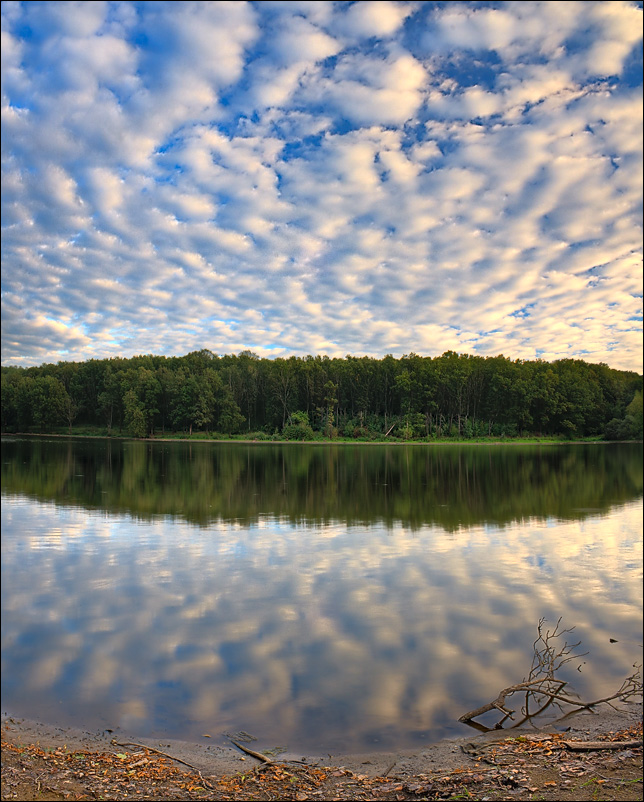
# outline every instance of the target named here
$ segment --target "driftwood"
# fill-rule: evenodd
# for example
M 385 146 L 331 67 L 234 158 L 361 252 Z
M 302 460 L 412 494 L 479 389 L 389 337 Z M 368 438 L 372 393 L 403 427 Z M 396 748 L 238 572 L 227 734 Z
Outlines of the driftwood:
M 495 700 L 460 716 L 458 720 L 465 723 L 492 710 L 496 709 L 505 714 L 505 718 L 511 717 L 517 711 L 507 709 L 505 705 L 507 697 L 519 692 L 524 691 L 539 690 L 543 684 L 543 680 L 533 680 L 519 683 L 504 689 L 500 692 Z M 546 692 L 544 689 L 544 693 L 550 695 L 550 691 Z M 560 685 L 563 686 L 567 683 L 561 682 Z
M 519 692 L 524 695 L 521 720 L 512 724 L 517 727 L 532 719 L 552 705 L 556 706 L 563 712 L 565 705 L 581 710 L 590 710 L 601 704 L 610 704 L 615 700 L 624 701 L 642 695 L 642 687 L 641 666 L 634 664 L 636 671 L 626 678 L 619 689 L 608 697 L 587 702 L 580 700 L 576 694 L 566 687 L 568 683 L 556 678 L 555 673 L 565 664 L 588 654 L 575 654 L 574 650 L 579 646 L 579 642 L 571 645 L 566 642 L 562 644 L 556 640 L 573 629 L 560 629 L 561 617 L 552 631 L 544 628 L 545 619 L 541 618 L 538 624 L 538 636 L 533 645 L 533 660 L 529 676 L 521 682 L 503 689 L 494 700 L 459 717 L 459 721 L 483 730 L 500 729 L 508 718 L 514 722 L 515 710 L 507 708 L 506 699 Z M 497 710 L 504 715 L 492 729 L 472 720 L 493 710 Z
M 565 746 L 572 751 L 589 751 L 612 750 L 642 747 L 643 743 L 642 740 L 631 740 L 629 741 L 612 742 L 608 741 L 561 741 Z

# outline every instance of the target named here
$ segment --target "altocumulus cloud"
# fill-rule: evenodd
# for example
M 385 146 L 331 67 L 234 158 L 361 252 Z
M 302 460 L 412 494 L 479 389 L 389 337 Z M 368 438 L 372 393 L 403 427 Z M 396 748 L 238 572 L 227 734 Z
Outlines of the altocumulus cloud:
M 572 357 L 642 371 L 642 6 L 633 2 L 306 2 L 2 2 L 2 364 L 26 365 L 144 353 L 181 354 L 204 347 L 221 354 L 250 349 L 261 355 L 441 353 L 445 350 L 528 359 Z

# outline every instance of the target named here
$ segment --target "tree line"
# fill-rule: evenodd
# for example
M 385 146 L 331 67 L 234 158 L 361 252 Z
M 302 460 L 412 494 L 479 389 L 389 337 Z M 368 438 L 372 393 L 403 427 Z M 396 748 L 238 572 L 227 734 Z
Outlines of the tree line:
M 49 364 L 29 368 L 2 367 L 2 431 L 51 433 L 89 426 L 106 433 L 148 438 L 172 433 L 244 436 L 253 439 L 313 440 L 322 438 L 387 439 L 416 439 L 538 436 L 601 437 L 608 439 L 642 439 L 642 375 L 580 360 L 512 360 L 504 356 L 482 357 L 448 351 L 436 358 L 411 354 L 398 358 L 312 356 L 266 359 L 249 351 L 219 356 L 205 349 L 179 357 L 149 355 Z

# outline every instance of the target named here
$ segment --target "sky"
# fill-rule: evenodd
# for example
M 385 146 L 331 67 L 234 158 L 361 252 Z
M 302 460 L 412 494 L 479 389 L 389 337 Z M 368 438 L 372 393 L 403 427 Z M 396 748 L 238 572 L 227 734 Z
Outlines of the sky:
M 145 354 L 180 355 L 204 348 L 221 355 L 250 350 L 263 358 L 325 354 L 331 357 L 458 353 L 528 360 L 574 358 L 642 372 L 642 2 L 393 2 L 389 0 L 256 2 L 20 2 L 2 1 L 2 365 L 28 365 Z

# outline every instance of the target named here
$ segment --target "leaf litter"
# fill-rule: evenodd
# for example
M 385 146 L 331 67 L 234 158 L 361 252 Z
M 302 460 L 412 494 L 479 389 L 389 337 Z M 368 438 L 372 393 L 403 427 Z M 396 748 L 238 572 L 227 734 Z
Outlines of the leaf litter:
M 576 752 L 570 748 L 571 738 L 563 733 L 521 735 L 481 745 L 461 745 L 463 764 L 452 770 L 409 774 L 395 764 L 378 776 L 355 772 L 341 766 L 314 766 L 292 761 L 262 763 L 231 775 L 213 775 L 177 766 L 172 757 L 146 747 L 115 751 L 91 751 L 61 747 L 46 749 L 35 743 L 17 744 L 3 728 L 3 755 L 2 800 L 128 800 L 132 799 L 161 800 L 328 800 L 446 800 L 455 799 L 497 800 L 532 799 L 555 800 L 642 800 L 642 728 L 641 724 L 616 732 L 609 732 L 597 740 L 611 746 L 611 751 Z M 614 749 L 615 745 L 623 743 L 623 749 Z

